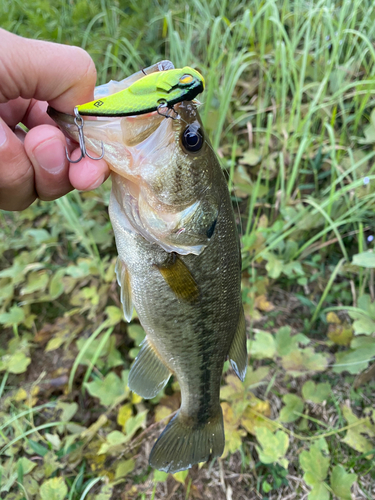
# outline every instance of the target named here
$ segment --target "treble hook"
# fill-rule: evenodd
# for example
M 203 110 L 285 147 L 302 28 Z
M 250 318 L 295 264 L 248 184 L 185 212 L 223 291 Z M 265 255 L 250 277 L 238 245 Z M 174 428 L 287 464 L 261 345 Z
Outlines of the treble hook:
M 171 106 L 168 105 L 167 102 L 163 102 L 159 104 L 157 108 L 157 113 L 161 116 L 165 117 L 166 118 L 170 118 L 174 120 L 176 120 L 178 116 L 178 112 L 174 109 L 173 105 Z M 167 109 L 166 113 L 163 113 L 158 110 L 164 109 L 166 108 Z M 175 113 L 176 116 L 172 116 L 171 112 Z
M 81 156 L 76 160 L 72 160 L 69 156 L 68 149 L 66 148 L 66 157 L 70 163 L 77 163 L 83 159 L 86 156 L 93 160 L 101 160 L 104 156 L 104 146 L 102 140 L 101 145 L 102 152 L 101 156 L 96 158 L 93 157 L 87 152 L 85 144 L 85 140 L 83 131 L 84 121 L 79 113 L 79 112 L 76 106 L 74 110 L 75 117 L 74 122 L 78 129 L 78 134 L 79 144 L 81 152 Z

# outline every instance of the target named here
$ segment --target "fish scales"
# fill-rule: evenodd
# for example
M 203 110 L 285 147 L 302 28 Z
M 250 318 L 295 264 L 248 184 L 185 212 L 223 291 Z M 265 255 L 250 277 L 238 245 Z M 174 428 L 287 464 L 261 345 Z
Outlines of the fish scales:
M 247 364 L 245 325 L 241 297 L 240 282 L 241 264 L 239 240 L 227 185 L 219 163 L 205 134 L 195 103 L 183 102 L 174 106 L 179 117 L 173 121 L 153 114 L 103 123 L 88 122 L 85 126 L 85 137 L 89 149 L 97 153 L 102 139 L 106 149 L 106 159 L 112 171 L 112 188 L 109 210 L 119 256 L 116 270 L 126 319 L 131 321 L 133 306 L 146 333 L 146 339 L 130 371 L 129 387 L 145 398 L 152 398 L 165 386 L 171 374 L 175 375 L 181 387 L 181 407 L 154 445 L 150 457 L 150 464 L 159 469 L 173 473 L 222 454 L 224 447 L 223 417 L 220 405 L 220 384 L 224 361 L 228 356 L 237 375 L 243 380 Z M 71 120 L 54 115 L 55 120 L 74 138 Z

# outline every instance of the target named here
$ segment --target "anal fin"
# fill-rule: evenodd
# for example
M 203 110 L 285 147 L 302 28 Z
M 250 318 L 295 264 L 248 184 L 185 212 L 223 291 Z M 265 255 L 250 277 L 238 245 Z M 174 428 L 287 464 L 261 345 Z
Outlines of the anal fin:
M 163 265 L 157 266 L 164 279 L 179 300 L 190 302 L 194 302 L 198 299 L 200 294 L 198 286 L 188 267 L 176 253 L 172 253 L 167 263 Z
M 118 257 L 117 260 L 115 270 L 118 284 L 121 288 L 121 301 L 123 308 L 124 315 L 127 322 L 130 322 L 132 318 L 133 308 L 131 289 L 130 280 L 130 276 L 126 266 L 124 262 Z
M 130 389 L 145 399 L 150 399 L 156 396 L 161 389 L 166 385 L 170 377 L 171 373 L 158 356 L 153 346 L 146 337 L 141 346 L 141 349 L 132 366 L 129 374 L 128 385 Z
M 241 309 L 237 329 L 230 348 L 229 353 L 229 358 L 231 365 L 239 379 L 243 382 L 245 377 L 247 368 L 247 357 L 246 334 L 246 326 L 243 308 L 241 304 Z

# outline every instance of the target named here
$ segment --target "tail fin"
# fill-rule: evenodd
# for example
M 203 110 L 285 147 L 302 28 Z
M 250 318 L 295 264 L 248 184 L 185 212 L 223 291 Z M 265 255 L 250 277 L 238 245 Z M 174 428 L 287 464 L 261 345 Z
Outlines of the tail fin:
M 150 455 L 149 462 L 152 467 L 167 472 L 173 473 L 187 469 L 200 462 L 204 462 L 211 458 L 221 456 L 223 452 L 225 442 L 223 420 L 221 406 L 217 415 L 204 425 L 188 425 L 181 416 L 180 412 L 171 420 L 159 438 L 154 445 Z

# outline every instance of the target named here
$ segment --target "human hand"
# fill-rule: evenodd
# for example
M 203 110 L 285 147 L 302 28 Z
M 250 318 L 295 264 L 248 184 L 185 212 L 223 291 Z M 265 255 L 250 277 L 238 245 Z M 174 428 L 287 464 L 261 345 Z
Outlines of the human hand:
M 92 160 L 86 157 L 76 164 L 69 163 L 65 154 L 66 138 L 46 112 L 48 104 L 60 111 L 72 114 L 75 105 L 93 100 L 93 93 L 96 81 L 96 72 L 94 64 L 88 53 L 80 48 L 35 40 L 25 39 L 0 29 L 0 209 L 11 210 L 24 210 L 37 198 L 44 200 L 52 200 L 62 196 L 73 189 L 88 190 L 99 186 L 110 174 L 105 160 Z M 70 158 L 77 160 L 81 152 L 69 143 Z M 26 135 L 16 126 L 20 121 L 30 130 Z

